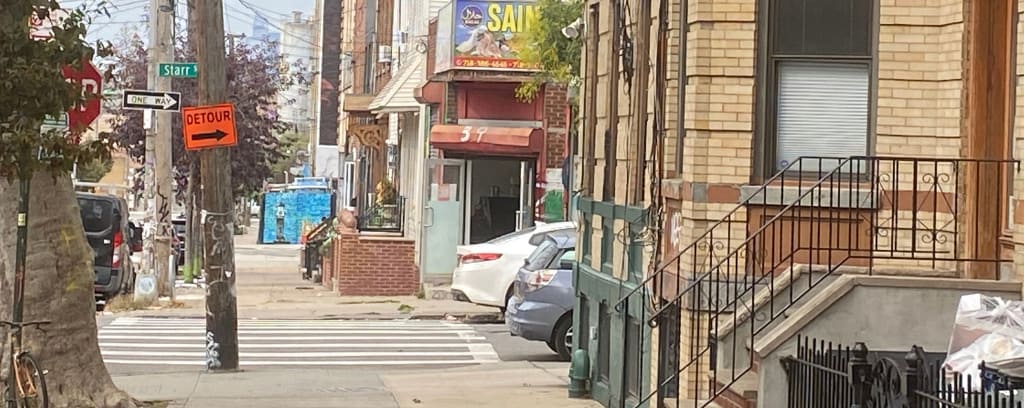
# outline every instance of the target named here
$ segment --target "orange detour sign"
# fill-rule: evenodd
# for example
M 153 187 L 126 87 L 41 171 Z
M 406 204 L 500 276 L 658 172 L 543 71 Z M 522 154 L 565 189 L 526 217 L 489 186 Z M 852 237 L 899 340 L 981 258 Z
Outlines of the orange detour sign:
M 235 125 L 233 104 L 216 105 L 195 107 L 186 107 L 182 109 L 183 126 L 185 146 L 187 150 L 200 150 L 204 149 L 229 147 L 237 145 L 238 141 Z

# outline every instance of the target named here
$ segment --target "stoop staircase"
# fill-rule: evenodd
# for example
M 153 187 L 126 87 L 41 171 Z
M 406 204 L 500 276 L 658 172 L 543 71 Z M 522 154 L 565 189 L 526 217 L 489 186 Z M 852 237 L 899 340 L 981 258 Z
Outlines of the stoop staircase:
M 648 323 L 652 331 L 639 330 L 639 344 L 656 344 L 647 359 L 641 356 L 634 384 L 645 384 L 642 377 L 650 375 L 652 359 L 658 362 L 657 378 L 652 378 L 635 407 L 707 407 L 744 408 L 757 406 L 759 359 L 753 346 L 793 313 L 819 313 L 809 306 L 802 308 L 810 297 L 842 273 L 882 274 L 910 269 L 954 276 L 964 263 L 998 265 L 1006 258 L 1000 249 L 975 244 L 991 237 L 978 237 L 978 222 L 1006 223 L 1006 202 L 989 203 L 974 181 L 993 176 L 1003 181 L 1015 170 L 1016 162 L 1008 160 L 873 157 L 803 158 L 793 162 L 762 185 L 745 193 L 744 201 L 658 267 L 637 287 L 618 300 L 616 311 L 628 314 L 630 307 L 644 309 L 632 312 Z M 979 217 L 970 205 L 991 205 L 990 217 Z

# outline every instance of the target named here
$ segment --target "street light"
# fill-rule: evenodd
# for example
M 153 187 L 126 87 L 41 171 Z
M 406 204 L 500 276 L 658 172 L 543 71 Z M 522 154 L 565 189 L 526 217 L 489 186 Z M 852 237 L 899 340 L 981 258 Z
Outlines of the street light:
M 573 39 L 577 38 L 579 36 L 583 23 L 582 18 L 578 18 L 560 31 L 566 38 Z

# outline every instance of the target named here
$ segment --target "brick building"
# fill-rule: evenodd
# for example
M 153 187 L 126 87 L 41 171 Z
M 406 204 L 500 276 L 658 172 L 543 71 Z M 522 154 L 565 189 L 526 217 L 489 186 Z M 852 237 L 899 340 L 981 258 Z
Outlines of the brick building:
M 723 406 L 785 406 L 785 402 L 766 400 L 770 357 L 791 345 L 796 333 L 826 324 L 826 312 L 842 323 L 827 333 L 861 337 L 838 341 L 885 341 L 893 336 L 859 324 L 865 310 L 849 309 L 824 295 L 866 274 L 924 298 L 953 299 L 951 290 L 986 284 L 1018 285 L 1024 277 L 1024 215 L 1013 193 L 1024 189 L 1024 179 L 1012 159 L 1021 157 L 1021 90 L 1017 79 L 1024 66 L 1015 56 L 1024 27 L 1017 19 L 1019 1 L 907 0 L 668 0 L 662 1 L 587 0 L 581 135 L 578 152 L 581 227 L 576 343 L 590 354 L 592 397 L 610 407 L 679 400 L 715 401 Z M 899 304 L 899 320 L 945 314 L 919 306 Z M 948 333 L 934 333 L 923 341 L 948 341 Z M 865 309 L 886 309 L 888 298 Z
M 500 14 L 496 17 L 479 9 L 480 2 L 453 0 L 440 9 L 430 25 L 426 63 L 427 81 L 418 92 L 418 100 L 426 106 L 424 114 L 429 120 L 424 128 L 430 150 L 425 165 L 426 190 L 423 195 L 425 210 L 421 269 L 426 279 L 450 282 L 456 263 L 456 246 L 480 243 L 516 230 L 531 226 L 538 221 L 560 221 L 565 219 L 564 190 L 562 173 L 567 153 L 569 109 L 566 87 L 550 84 L 544 85 L 535 97 L 529 100 L 517 98 L 516 89 L 533 75 L 535 68 L 525 66 L 515 56 L 516 47 L 526 46 L 521 37 L 536 8 L 532 1 L 497 2 L 489 11 Z

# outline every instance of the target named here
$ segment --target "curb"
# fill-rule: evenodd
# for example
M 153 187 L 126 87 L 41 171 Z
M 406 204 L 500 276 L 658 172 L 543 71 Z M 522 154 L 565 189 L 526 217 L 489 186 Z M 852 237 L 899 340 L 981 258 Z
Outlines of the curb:
M 311 320 L 332 321 L 355 320 L 373 321 L 396 320 L 443 321 L 460 322 L 470 324 L 497 324 L 505 322 L 500 313 L 442 313 L 406 314 L 396 313 L 380 314 L 372 313 L 370 314 L 336 315 L 326 315 L 303 318 L 259 319 L 239 318 L 238 321 L 251 320 Z M 125 314 L 125 316 L 159 319 L 194 318 L 201 320 L 201 316 L 142 314 Z

